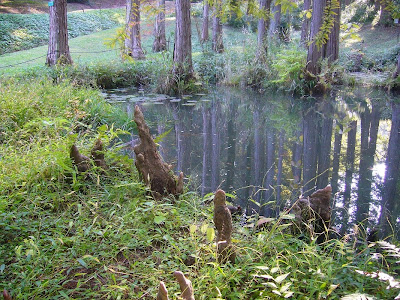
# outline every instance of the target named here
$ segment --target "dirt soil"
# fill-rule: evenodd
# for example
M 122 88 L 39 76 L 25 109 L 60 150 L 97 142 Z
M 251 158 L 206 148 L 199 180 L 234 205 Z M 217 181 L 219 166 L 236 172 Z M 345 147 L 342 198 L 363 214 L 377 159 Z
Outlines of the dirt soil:
M 20 13 L 24 14 L 35 13 L 48 13 L 48 0 L 0 0 L 0 13 L 11 13 L 16 14 Z M 126 0 L 89 0 L 89 5 L 82 4 L 76 3 L 68 3 L 68 12 L 75 11 L 91 9 L 98 9 L 113 8 L 124 7 L 126 4 Z

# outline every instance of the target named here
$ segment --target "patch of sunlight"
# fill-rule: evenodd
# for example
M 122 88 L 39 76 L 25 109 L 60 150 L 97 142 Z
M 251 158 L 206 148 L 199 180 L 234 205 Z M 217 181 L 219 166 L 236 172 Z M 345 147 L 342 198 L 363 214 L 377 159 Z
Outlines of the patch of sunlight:
M 32 35 L 28 33 L 27 29 L 25 29 L 21 28 L 21 29 L 14 30 L 12 33 L 12 35 L 18 38 L 18 39 L 25 40 L 33 39 L 33 37 Z
M 123 14 L 116 13 L 112 16 L 117 19 L 118 23 L 123 24 L 125 23 L 125 16 L 124 18 Z
M 392 276 L 380 271 L 376 272 L 369 272 L 358 270 L 356 270 L 357 273 L 371 278 L 376 278 L 381 281 L 384 281 L 388 283 L 387 289 L 394 288 L 400 288 L 400 282 L 398 281 Z
M 341 300 L 375 300 L 376 298 L 370 295 L 366 294 L 354 293 L 355 294 L 346 295 L 339 299 Z
M 174 17 L 167 17 L 166 20 L 169 21 L 175 21 L 176 18 Z

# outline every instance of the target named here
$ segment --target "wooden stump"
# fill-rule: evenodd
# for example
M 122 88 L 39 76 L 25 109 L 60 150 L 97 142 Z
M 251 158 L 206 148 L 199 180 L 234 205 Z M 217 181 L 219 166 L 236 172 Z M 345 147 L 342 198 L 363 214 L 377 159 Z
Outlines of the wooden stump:
M 137 125 L 138 132 L 141 143 L 135 146 L 134 150 L 136 157 L 135 165 L 137 168 L 144 182 L 149 185 L 154 198 L 158 199 L 171 194 L 176 197 L 183 193 L 183 173 L 181 172 L 178 178 L 172 173 L 171 166 L 165 163 L 157 150 L 157 146 L 151 136 L 149 130 L 139 106 L 135 106 L 134 120 Z
M 309 197 L 299 199 L 292 208 L 291 212 L 295 214 L 295 222 L 300 231 L 311 231 L 321 236 L 330 228 L 331 215 L 330 200 L 332 189 L 330 184 L 323 189 L 318 190 Z M 324 239 L 320 238 L 317 240 L 321 241 Z
M 218 190 L 214 197 L 214 216 L 213 220 L 217 231 L 217 259 L 219 263 L 225 263 L 229 260 L 232 264 L 235 262 L 236 254 L 233 246 L 231 242 L 232 237 L 232 220 L 231 213 L 226 203 L 226 196 L 224 190 Z
M 191 281 L 186 278 L 183 273 L 179 271 L 174 271 L 174 275 L 178 282 L 180 286 L 181 293 L 181 297 L 178 299 L 189 300 L 195 300 L 194 296 L 194 292 Z M 161 280 L 159 287 L 158 293 L 156 299 L 159 300 L 169 300 L 168 293 L 168 292 L 165 285 Z

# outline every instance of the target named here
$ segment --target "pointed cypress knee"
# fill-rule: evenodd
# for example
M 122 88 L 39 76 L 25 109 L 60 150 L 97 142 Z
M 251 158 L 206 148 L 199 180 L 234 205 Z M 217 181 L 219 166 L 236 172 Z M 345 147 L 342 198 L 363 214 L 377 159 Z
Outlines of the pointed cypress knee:
M 174 175 L 170 168 L 170 165 L 166 164 L 157 150 L 157 147 L 150 134 L 149 128 L 145 122 L 143 114 L 138 106 L 135 106 L 134 120 L 137 125 L 137 128 L 140 140 L 140 144 L 135 146 L 134 150 L 136 157 L 135 165 L 145 184 L 149 185 L 154 198 L 159 199 L 170 194 L 177 196 L 183 193 L 183 173 L 180 173 L 178 178 Z
M 218 190 L 214 197 L 214 216 L 213 220 L 217 231 L 217 259 L 219 263 L 225 263 L 229 260 L 232 264 L 235 262 L 236 256 L 235 250 L 231 242 L 232 236 L 232 220 L 231 213 L 226 203 L 226 196 L 224 190 Z

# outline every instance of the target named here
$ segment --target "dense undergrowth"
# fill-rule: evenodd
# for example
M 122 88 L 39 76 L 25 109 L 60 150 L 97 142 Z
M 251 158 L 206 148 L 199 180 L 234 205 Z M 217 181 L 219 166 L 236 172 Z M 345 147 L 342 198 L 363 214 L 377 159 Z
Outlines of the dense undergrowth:
M 96 89 L 76 86 L 67 81 L 56 83 L 52 80 L 38 79 L 28 82 L 11 80 L 3 81 L 0 87 L 0 115 L 2 119 L 0 131 L 0 289 L 6 288 L 17 299 L 55 299 L 59 298 L 94 299 L 154 299 L 160 279 L 165 282 L 173 299 L 180 293 L 171 273 L 175 270 L 182 270 L 192 281 L 197 299 L 336 299 L 353 292 L 368 293 L 382 299 L 393 299 L 398 293 L 398 283 L 394 280 L 373 278 L 378 270 L 392 276 L 398 268 L 395 257 L 399 251 L 394 248 L 389 256 L 382 252 L 373 258 L 376 247 L 367 244 L 362 237 L 350 236 L 342 240 L 331 240 L 319 246 L 315 241 L 290 235 L 285 220 L 288 216 L 273 221 L 267 231 L 255 232 L 251 226 L 254 221 L 248 220 L 248 226 L 243 227 L 235 220 L 234 239 L 239 258 L 235 265 L 219 265 L 216 261 L 211 207 L 193 192 L 187 191 L 178 200 L 166 199 L 157 203 L 146 194 L 146 189 L 139 181 L 131 159 L 123 155 L 122 143 L 135 131 L 135 126 L 123 112 L 105 102 Z M 69 159 L 69 147 L 75 142 L 85 155 L 99 136 L 107 146 L 106 160 L 112 167 L 104 173 L 94 168 L 86 174 L 78 174 Z M 396 286 L 388 289 L 389 283 Z
M 0 14 L 0 55 L 3 54 L 22 50 L 44 45 L 48 43 L 49 31 L 49 14 L 31 14 L 27 15 L 17 14 Z M 124 13 L 122 9 L 105 9 L 101 10 L 95 10 L 83 12 L 68 13 L 68 30 L 69 38 L 72 38 L 115 27 L 121 25 L 124 21 Z

